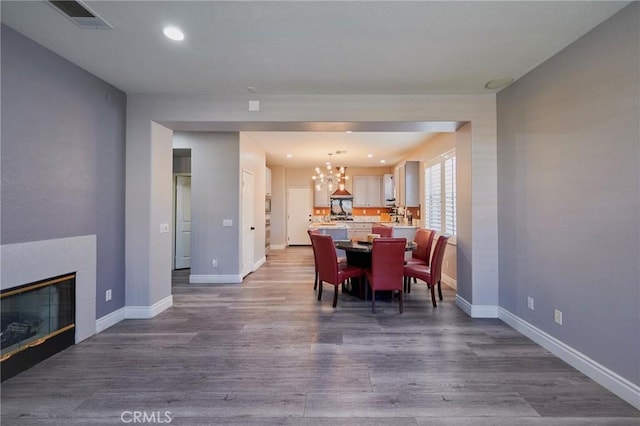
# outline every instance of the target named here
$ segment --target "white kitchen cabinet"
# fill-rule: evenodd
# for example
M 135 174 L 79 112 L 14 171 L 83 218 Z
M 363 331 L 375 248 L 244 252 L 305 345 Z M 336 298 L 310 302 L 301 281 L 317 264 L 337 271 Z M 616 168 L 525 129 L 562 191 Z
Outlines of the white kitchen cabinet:
M 354 203 L 354 207 L 380 207 L 384 205 L 382 198 L 382 176 L 354 176 L 353 181 Z
M 393 174 L 385 174 L 382 179 L 382 183 L 383 191 L 382 189 L 383 196 L 382 201 L 384 206 L 391 205 L 395 205 L 395 200 L 394 183 Z
M 396 205 L 406 207 L 418 207 L 420 203 L 419 190 L 419 161 L 406 161 L 398 166 L 394 171 L 394 178 L 396 194 Z
M 330 194 L 327 185 L 321 185 L 319 190 L 314 183 L 314 207 L 330 207 Z
M 272 194 L 271 171 L 267 166 L 265 169 L 265 195 L 267 196 L 271 196 Z

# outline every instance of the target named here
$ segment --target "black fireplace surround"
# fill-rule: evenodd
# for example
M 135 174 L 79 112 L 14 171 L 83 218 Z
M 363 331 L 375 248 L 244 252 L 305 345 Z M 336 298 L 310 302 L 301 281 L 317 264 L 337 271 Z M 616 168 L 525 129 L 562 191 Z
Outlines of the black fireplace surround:
M 0 311 L 1 381 L 8 379 L 75 343 L 75 272 L 8 289 L 0 292 L 1 307 Z

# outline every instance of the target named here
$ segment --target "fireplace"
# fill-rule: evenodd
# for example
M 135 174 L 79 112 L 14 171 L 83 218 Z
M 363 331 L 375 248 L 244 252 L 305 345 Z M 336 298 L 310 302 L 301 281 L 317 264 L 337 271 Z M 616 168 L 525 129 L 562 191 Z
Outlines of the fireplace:
M 5 290 L 0 293 L 1 305 L 0 315 L 1 365 L 1 377 L 3 381 L 25 370 L 69 346 L 75 343 L 75 308 L 76 304 L 75 285 L 76 273 L 72 273 Z

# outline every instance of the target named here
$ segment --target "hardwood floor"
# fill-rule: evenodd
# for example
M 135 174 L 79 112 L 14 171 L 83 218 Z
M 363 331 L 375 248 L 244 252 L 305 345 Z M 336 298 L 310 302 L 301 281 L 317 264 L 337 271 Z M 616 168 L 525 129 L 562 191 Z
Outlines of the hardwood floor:
M 497 319 L 470 319 L 454 305 L 455 292 L 444 285 L 444 301 L 432 309 L 426 286 L 417 284 L 405 298 L 404 315 L 398 313 L 398 301 L 377 301 L 377 314 L 371 314 L 371 304 L 340 293 L 336 310 L 332 306 L 332 287 L 327 285 L 320 303 L 313 288 L 313 261 L 310 247 L 296 247 L 270 253 L 266 264 L 240 284 L 218 285 L 188 285 L 188 270 L 174 273 L 174 306 L 151 320 L 126 320 L 62 352 L 2 384 L 2 425 L 100 425 L 134 423 L 136 412 L 140 421 L 180 425 L 634 425 L 640 424 L 640 412 Z

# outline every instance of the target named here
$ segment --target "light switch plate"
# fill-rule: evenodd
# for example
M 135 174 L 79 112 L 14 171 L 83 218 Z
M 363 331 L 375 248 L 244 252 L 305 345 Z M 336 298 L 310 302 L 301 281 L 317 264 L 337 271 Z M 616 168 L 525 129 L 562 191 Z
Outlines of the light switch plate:
M 224 219 L 223 222 L 223 227 L 232 227 L 233 225 L 233 221 L 230 219 Z
M 168 233 L 169 231 L 169 224 L 165 223 L 160 225 L 160 233 Z

